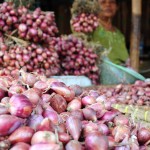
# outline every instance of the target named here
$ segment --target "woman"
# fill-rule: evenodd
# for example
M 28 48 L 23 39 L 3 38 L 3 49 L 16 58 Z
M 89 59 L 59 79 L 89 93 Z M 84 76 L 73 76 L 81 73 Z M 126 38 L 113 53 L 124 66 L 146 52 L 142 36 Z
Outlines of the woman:
M 94 32 L 92 36 L 92 40 L 95 42 L 98 42 L 110 51 L 109 55 L 108 53 L 108 58 L 114 63 L 120 65 L 130 66 L 129 65 L 129 57 L 125 43 L 125 39 L 123 35 L 117 28 L 113 26 L 112 21 L 112 20 L 116 13 L 118 8 L 118 4 L 117 0 L 98 0 L 100 6 L 99 21 L 99 27 Z

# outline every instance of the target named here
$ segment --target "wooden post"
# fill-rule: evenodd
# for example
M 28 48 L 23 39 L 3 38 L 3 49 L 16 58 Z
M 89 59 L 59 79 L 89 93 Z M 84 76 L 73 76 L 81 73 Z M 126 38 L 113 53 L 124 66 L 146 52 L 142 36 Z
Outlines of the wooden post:
M 139 71 L 139 49 L 140 39 L 141 33 L 140 34 L 141 29 L 140 31 L 141 25 L 141 14 L 142 10 L 141 12 L 142 6 L 141 8 L 142 2 L 142 0 L 132 0 L 132 26 L 131 39 L 130 52 L 131 66 L 134 70 Z

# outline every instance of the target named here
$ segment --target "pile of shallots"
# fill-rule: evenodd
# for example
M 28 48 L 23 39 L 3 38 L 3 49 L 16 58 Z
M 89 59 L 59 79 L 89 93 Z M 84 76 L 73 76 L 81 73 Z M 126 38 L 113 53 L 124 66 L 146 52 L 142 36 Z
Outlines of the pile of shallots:
M 5 2 L 1 4 L 0 5 L 0 30 L 8 34 L 9 33 L 11 33 L 15 31 L 15 36 L 18 37 L 22 38 L 22 39 L 38 43 L 41 42 L 47 42 L 49 39 L 49 37 L 55 37 L 58 32 L 55 21 L 55 16 L 53 12 L 44 12 L 39 8 L 38 8 L 31 12 L 27 8 L 23 7 L 15 8 L 13 3 Z
M 4 41 L 0 46 L 1 51 L 0 54 L 0 61 L 1 69 L 1 74 L 11 74 L 17 70 L 18 70 L 21 68 L 23 68 L 28 71 L 46 75 L 48 77 L 50 76 L 59 74 L 60 68 L 60 63 L 58 55 L 56 51 L 54 51 L 54 47 L 50 46 L 41 46 L 33 43 L 27 46 L 23 46 L 17 45 L 18 44 L 8 46 Z
M 146 106 L 150 106 L 150 82 L 148 81 L 143 81 L 137 80 L 134 84 L 130 85 L 121 85 L 123 84 L 118 85 L 114 88 L 115 87 L 105 88 L 101 88 L 99 89 L 101 96 L 100 101 L 110 101 L 115 103 L 136 105 L 141 106 L 145 105 Z
M 84 75 L 88 77 L 92 80 L 93 84 L 97 84 L 99 80 L 99 69 L 97 65 L 97 54 L 95 53 L 94 52 L 92 48 L 88 48 L 84 43 L 83 41 L 77 38 L 72 35 L 68 35 L 70 36 L 65 36 L 57 39 L 57 43 L 58 42 L 55 47 L 55 48 L 58 53 L 61 63 L 61 65 L 60 63 L 62 69 L 61 71 L 63 75 Z
M 0 81 L 0 149 L 7 149 L 14 150 L 18 149 L 25 150 L 43 150 L 47 149 L 64 150 L 62 149 L 71 150 L 106 150 L 110 149 L 119 150 L 125 149 L 130 150 L 140 149 L 145 150 L 149 147 L 150 133 L 149 129 L 135 124 L 129 120 L 128 116 L 123 115 L 118 110 L 111 108 L 111 103 L 106 101 L 105 103 L 99 102 L 99 97 L 102 95 L 98 92 L 100 91 L 92 90 L 87 91 L 77 85 L 67 86 L 63 83 L 51 78 L 46 78 L 46 77 L 25 72 L 21 69 L 21 76 L 16 77 L 15 79 L 10 76 L 0 76 Z
M 13 3 L 5 2 L 0 5 L 0 35 L 2 36 L 0 39 L 0 70 L 1 68 L 0 74 L 4 75 L 5 74 L 7 75 L 13 73 L 21 68 L 23 68 L 28 71 L 46 75 L 47 77 L 59 74 L 60 68 L 60 64 L 58 54 L 54 49 L 55 43 L 55 37 L 58 32 L 55 21 L 55 17 L 53 12 L 44 12 L 38 8 L 33 11 L 30 11 L 26 8 L 22 6 L 22 7 L 15 8 Z

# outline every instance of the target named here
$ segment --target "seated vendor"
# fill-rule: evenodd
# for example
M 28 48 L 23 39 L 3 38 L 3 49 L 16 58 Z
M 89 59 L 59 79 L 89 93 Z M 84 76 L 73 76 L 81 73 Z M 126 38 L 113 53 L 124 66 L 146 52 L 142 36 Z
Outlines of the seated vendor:
M 129 66 L 129 55 L 126 46 L 125 42 L 125 38 L 123 34 L 115 27 L 113 26 L 112 21 L 112 20 L 116 13 L 118 8 L 118 1 L 116 0 L 98 0 L 99 6 L 100 4 L 99 22 L 99 26 L 94 32 L 92 36 L 92 40 L 95 42 L 99 42 L 101 45 L 109 50 L 110 50 L 108 57 L 113 63 L 120 65 Z

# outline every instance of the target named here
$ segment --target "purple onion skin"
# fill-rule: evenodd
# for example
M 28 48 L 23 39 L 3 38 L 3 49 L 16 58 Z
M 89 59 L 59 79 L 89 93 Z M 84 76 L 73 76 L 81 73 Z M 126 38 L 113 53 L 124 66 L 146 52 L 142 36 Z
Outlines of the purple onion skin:
M 85 140 L 85 145 L 86 149 L 91 150 L 108 150 L 108 140 L 106 136 L 102 136 L 95 134 L 90 134 L 92 135 L 88 135 Z
M 9 101 L 10 106 L 9 110 L 11 114 L 22 118 L 26 118 L 29 117 L 32 112 L 32 104 L 26 96 L 22 94 L 16 94 L 12 96 Z
M 10 134 L 16 129 L 22 125 L 23 121 L 19 118 L 15 116 L 9 115 L 0 115 L 0 136 L 6 136 Z
M 66 144 L 65 149 L 68 150 L 82 150 L 82 146 L 81 143 L 75 140 L 71 140 Z
M 78 141 L 78 140 L 80 136 L 81 132 L 82 128 L 81 130 L 82 126 L 81 121 L 79 118 L 72 116 L 71 116 L 67 118 L 66 122 L 66 126 L 68 131 L 71 135 L 73 138 L 73 139 Z

